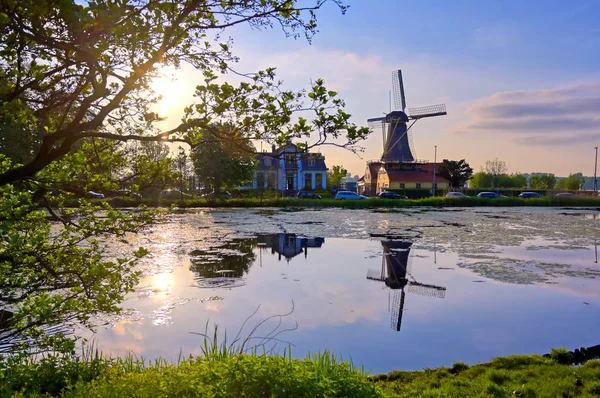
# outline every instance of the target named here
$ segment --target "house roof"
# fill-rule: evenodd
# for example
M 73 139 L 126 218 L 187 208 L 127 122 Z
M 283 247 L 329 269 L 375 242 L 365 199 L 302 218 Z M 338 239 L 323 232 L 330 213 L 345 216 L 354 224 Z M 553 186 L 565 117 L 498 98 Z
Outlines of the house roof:
M 279 160 L 276 155 L 271 152 L 257 153 L 255 158 L 258 163 L 257 170 L 270 170 L 279 168 L 280 164 Z M 270 159 L 270 166 L 268 160 L 266 159 Z
M 427 164 L 421 165 L 417 168 L 413 170 L 386 170 L 390 182 L 413 182 L 417 183 L 424 182 L 433 182 L 433 172 L 434 166 L 432 162 Z M 446 182 L 450 182 L 445 178 L 436 173 L 436 183 Z
M 325 158 L 323 155 L 316 153 L 310 153 L 302 157 L 302 169 L 307 170 L 327 170 L 325 162 Z M 310 161 L 313 159 L 314 163 Z

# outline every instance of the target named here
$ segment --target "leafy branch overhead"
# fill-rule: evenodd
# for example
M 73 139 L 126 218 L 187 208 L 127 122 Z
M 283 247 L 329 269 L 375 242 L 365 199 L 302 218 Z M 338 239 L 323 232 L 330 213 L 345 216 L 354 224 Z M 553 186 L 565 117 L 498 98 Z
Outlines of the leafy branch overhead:
M 316 11 L 328 1 L 317 0 L 304 8 L 295 0 L 208 1 L 204 0 L 160 1 L 129 0 L 117 4 L 105 1 L 91 1 L 83 5 L 70 1 L 48 1 L 25 0 L 1 2 L 0 14 L 0 116 L 0 126 L 17 126 L 23 134 L 41 137 L 34 159 L 0 174 L 0 185 L 33 176 L 49 164 L 68 153 L 77 141 L 87 137 L 98 137 L 124 141 L 132 140 L 186 142 L 196 146 L 201 131 L 216 122 L 239 124 L 245 138 L 282 143 L 288 140 L 314 138 L 308 146 L 326 144 L 353 146 L 369 132 L 349 122 L 350 115 L 343 111 L 344 103 L 335 92 L 326 89 L 322 80 L 316 80 L 307 92 L 283 91 L 273 69 L 246 76 L 248 80 L 235 87 L 228 83 L 216 84 L 217 73 L 234 72 L 231 65 L 238 60 L 231 50 L 231 42 L 214 42 L 209 38 L 232 26 L 246 22 L 257 28 L 279 26 L 287 35 L 312 37 L 316 32 Z M 187 106 L 182 124 L 169 131 L 161 131 L 156 124 L 163 119 L 151 109 L 160 99 L 151 86 L 152 80 L 160 76 L 161 67 L 179 67 L 184 63 L 190 64 L 205 76 L 205 84 L 196 89 L 197 103 Z M 312 121 L 295 115 L 302 111 L 313 111 Z M 330 140 L 344 136 L 348 142 L 340 144 Z M 337 0 L 333 1 L 343 13 L 347 8 Z
M 166 142 L 187 142 L 196 153 L 220 151 L 234 155 L 227 167 L 238 170 L 236 178 L 246 179 L 253 166 L 251 139 L 260 139 L 281 144 L 291 140 L 301 141 L 300 148 L 329 144 L 353 148 L 369 131 L 352 124 L 341 99 L 317 78 L 306 91 L 285 91 L 273 68 L 242 76 L 243 82 L 235 86 L 224 81 L 233 73 L 237 58 L 232 51 L 233 39 L 221 40 L 220 35 L 233 25 L 246 24 L 259 29 L 278 27 L 288 36 L 311 38 L 317 31 L 316 12 L 328 2 L 345 12 L 347 7 L 338 0 L 94 0 L 2 0 L 0 8 L 0 351 L 12 350 L 21 341 L 29 352 L 49 347 L 61 351 L 74 348 L 72 337 L 59 332 L 70 322 L 89 326 L 93 314 L 119 312 L 119 303 L 137 284 L 139 273 L 134 266 L 146 251 L 133 248 L 125 255 L 129 235 L 160 219 L 160 212 L 139 208 L 129 211 L 116 211 L 104 202 L 100 207 L 80 198 L 76 209 L 66 209 L 64 204 L 91 189 L 106 192 L 160 190 L 169 185 L 185 186 L 190 166 L 185 152 L 173 158 Z M 189 64 L 204 78 L 179 125 L 167 132 L 160 129 L 162 117 L 153 110 L 161 97 L 151 86 L 164 68 L 177 68 Z M 215 189 L 234 183 L 230 176 L 209 176 Z M 107 252 L 121 243 L 126 247 L 117 254 Z

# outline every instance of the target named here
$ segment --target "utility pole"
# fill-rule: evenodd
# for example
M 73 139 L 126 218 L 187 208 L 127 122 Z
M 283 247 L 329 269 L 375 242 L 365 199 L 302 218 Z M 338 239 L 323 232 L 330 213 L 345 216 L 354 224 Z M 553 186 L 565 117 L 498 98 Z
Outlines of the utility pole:
M 434 146 L 434 162 L 433 181 L 433 189 L 432 187 L 433 196 L 436 196 L 436 168 L 437 150 L 437 146 L 438 145 Z
M 595 160 L 594 179 L 594 190 L 596 197 L 598 194 L 598 190 L 597 171 L 597 166 L 598 152 L 598 148 L 596 145 L 595 150 Z

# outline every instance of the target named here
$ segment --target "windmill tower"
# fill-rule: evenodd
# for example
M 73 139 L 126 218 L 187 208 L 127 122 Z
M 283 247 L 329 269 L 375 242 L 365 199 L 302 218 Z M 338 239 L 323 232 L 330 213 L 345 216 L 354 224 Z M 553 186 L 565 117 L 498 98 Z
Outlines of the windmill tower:
M 395 109 L 391 111 L 383 117 L 371 118 L 367 120 L 370 129 L 373 130 L 381 129 L 383 136 L 383 152 L 380 160 L 385 163 L 411 163 L 416 161 L 416 154 L 410 129 L 419 120 L 424 118 L 440 116 L 447 114 L 445 104 L 441 104 L 408 109 L 408 115 L 406 112 L 406 101 L 401 69 L 392 73 L 392 85 Z
M 381 241 L 384 253 L 382 260 L 382 267 L 380 271 L 372 269 L 368 270 L 367 279 L 384 282 L 393 296 L 391 307 L 391 328 L 400 332 L 406 295 L 407 292 L 432 297 L 441 298 L 445 298 L 446 287 L 418 283 L 410 274 L 410 249 L 413 243 L 409 241 Z M 413 281 L 407 280 L 409 275 Z

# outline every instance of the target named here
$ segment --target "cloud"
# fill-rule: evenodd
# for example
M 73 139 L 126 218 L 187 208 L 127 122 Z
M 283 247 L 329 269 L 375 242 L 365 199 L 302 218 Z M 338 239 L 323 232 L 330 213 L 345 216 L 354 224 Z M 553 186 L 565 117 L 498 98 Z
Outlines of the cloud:
M 476 101 L 466 111 L 468 121 L 459 126 L 454 132 L 460 134 L 481 133 L 506 136 L 521 145 L 562 145 L 597 140 L 600 127 L 600 83 L 590 82 L 588 83 L 535 91 L 522 91 L 498 93 Z

